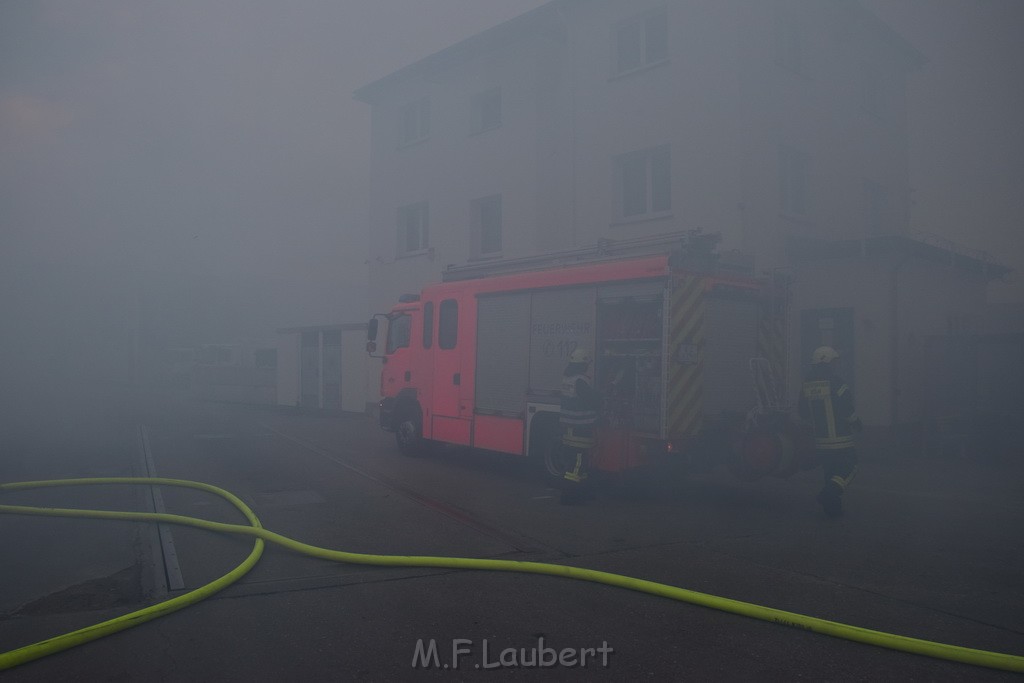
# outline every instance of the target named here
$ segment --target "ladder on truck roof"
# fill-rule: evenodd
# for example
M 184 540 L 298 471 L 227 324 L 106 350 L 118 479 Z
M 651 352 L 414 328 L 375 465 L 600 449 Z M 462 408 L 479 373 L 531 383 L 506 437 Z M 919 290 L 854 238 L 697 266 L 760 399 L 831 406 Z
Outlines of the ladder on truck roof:
M 449 282 L 583 264 L 670 253 L 685 256 L 710 256 L 721 237 L 717 234 L 698 231 L 678 231 L 659 235 L 623 240 L 600 240 L 595 245 L 514 258 L 500 259 L 480 263 L 450 264 L 442 272 L 442 282 Z

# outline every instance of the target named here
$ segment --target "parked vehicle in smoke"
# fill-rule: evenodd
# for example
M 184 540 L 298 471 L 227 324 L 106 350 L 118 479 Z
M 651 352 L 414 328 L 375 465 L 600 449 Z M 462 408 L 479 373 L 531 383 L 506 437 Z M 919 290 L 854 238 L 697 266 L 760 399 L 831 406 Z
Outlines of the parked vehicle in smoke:
M 385 329 L 381 380 L 380 425 L 394 434 L 401 452 L 413 456 L 432 444 L 452 444 L 531 457 L 555 478 L 563 476 L 559 422 L 559 387 L 568 356 L 578 347 L 589 351 L 594 359 L 595 384 L 604 393 L 606 404 L 592 467 L 609 472 L 625 471 L 665 455 L 707 465 L 722 460 L 742 479 L 791 474 L 807 462 L 802 434 L 779 397 L 785 359 L 786 286 L 723 266 L 713 250 L 718 237 L 700 234 L 681 239 L 636 241 L 618 249 L 580 250 L 541 257 L 448 268 L 441 283 L 428 285 L 418 294 L 403 295 L 389 313 L 376 314 L 369 324 L 368 352 L 376 356 L 378 329 Z

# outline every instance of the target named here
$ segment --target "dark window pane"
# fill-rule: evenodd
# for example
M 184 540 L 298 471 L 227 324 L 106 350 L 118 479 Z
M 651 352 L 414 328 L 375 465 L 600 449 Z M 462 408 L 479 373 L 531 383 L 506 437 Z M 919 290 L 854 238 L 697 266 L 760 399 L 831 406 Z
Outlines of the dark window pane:
M 454 349 L 457 343 L 458 311 L 458 305 L 456 300 L 452 299 L 446 299 L 441 302 L 439 311 L 438 342 L 441 349 L 449 350 Z
M 398 248 L 399 254 L 410 253 L 426 249 L 428 245 L 428 207 L 426 202 L 414 205 L 406 206 L 399 209 L 398 228 Z
M 400 314 L 391 318 L 389 326 L 386 352 L 390 354 L 401 348 L 409 347 L 411 325 L 411 317 L 406 314 Z
M 423 312 L 423 332 L 422 339 L 423 347 L 427 349 L 431 348 L 432 344 L 434 320 L 434 306 L 433 302 L 425 302 Z
M 642 154 L 631 153 L 622 157 L 621 166 L 623 196 L 622 194 L 623 215 L 627 217 L 647 213 L 647 160 Z
M 501 202 L 500 197 L 492 197 L 483 201 L 480 206 L 481 248 L 481 253 L 492 253 L 500 251 L 502 246 L 501 241 L 502 234 L 501 215 Z

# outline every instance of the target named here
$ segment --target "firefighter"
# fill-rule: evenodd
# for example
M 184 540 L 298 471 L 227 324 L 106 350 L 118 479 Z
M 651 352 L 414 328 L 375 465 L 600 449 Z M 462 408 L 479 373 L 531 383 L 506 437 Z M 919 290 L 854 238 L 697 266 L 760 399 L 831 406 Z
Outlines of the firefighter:
M 824 471 L 824 485 L 817 498 L 827 516 L 836 517 L 843 515 L 842 496 L 855 474 L 857 463 L 857 454 L 853 434 L 862 430 L 863 426 L 855 411 L 853 396 L 849 387 L 836 373 L 840 354 L 830 346 L 822 346 L 813 351 L 810 370 L 802 386 L 799 402 L 800 417 L 812 425 L 817 454 Z
M 590 354 L 582 349 L 576 349 L 569 355 L 569 362 L 564 371 L 561 388 L 560 421 L 562 432 L 562 446 L 568 456 L 569 465 L 564 475 L 561 503 L 568 504 L 580 502 L 591 495 L 587 482 L 590 455 L 596 444 L 596 428 L 602 400 L 587 373 L 592 361 Z

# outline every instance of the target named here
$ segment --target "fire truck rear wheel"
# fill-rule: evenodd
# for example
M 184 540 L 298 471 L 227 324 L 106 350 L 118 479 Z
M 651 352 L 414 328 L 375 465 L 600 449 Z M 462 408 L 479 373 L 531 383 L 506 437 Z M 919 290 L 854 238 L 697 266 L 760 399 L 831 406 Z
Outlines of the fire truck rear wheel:
M 560 482 L 564 480 L 565 473 L 570 468 L 569 455 L 561 442 L 560 434 L 553 432 L 543 441 L 541 454 L 543 472 L 549 477 Z
M 537 415 L 532 425 L 529 449 L 529 457 L 536 471 L 545 479 L 556 479 L 562 482 L 567 466 L 561 442 L 561 430 L 559 426 L 557 413 L 544 412 Z

